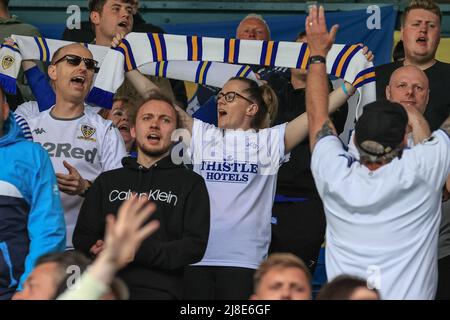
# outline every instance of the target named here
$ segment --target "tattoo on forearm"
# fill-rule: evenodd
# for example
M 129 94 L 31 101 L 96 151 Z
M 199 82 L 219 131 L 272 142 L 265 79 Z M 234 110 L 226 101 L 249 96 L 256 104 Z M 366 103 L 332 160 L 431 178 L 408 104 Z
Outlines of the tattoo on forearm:
M 440 128 L 446 132 L 446 133 L 450 135 L 450 117 L 448 117 L 445 122 L 444 122 Z
M 332 135 L 335 135 L 334 127 L 331 121 L 332 120 L 327 120 L 323 125 L 321 129 L 322 130 L 319 130 L 316 136 L 316 142 L 323 138 L 324 137 Z

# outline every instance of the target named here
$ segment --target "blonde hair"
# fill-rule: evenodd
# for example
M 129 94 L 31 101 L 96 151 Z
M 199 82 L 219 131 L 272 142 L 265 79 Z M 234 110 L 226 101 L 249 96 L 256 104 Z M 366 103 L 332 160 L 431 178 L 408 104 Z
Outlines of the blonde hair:
M 439 6 L 433 1 L 431 0 L 412 0 L 409 5 L 405 9 L 402 16 L 401 21 L 401 25 L 404 26 L 407 16 L 411 10 L 417 9 L 421 9 L 429 11 L 433 13 L 439 17 L 439 23 L 441 23 L 442 19 L 442 13 Z
M 263 262 L 261 264 L 254 274 L 254 290 L 256 291 L 259 286 L 261 282 L 263 277 L 271 270 L 275 268 L 297 268 L 304 272 L 310 284 L 312 280 L 312 277 L 309 270 L 305 264 L 301 259 L 294 255 L 290 253 L 273 253 Z
M 259 86 L 257 82 L 251 79 L 239 77 L 233 77 L 228 81 L 234 80 L 243 82 L 249 86 L 242 91 L 248 93 L 249 99 L 253 101 L 258 107 L 258 111 L 252 121 L 251 127 L 257 129 L 264 127 L 264 122 L 267 115 L 269 113 L 271 119 L 275 119 L 278 108 L 278 99 L 275 93 L 271 87 L 265 84 L 266 85 Z

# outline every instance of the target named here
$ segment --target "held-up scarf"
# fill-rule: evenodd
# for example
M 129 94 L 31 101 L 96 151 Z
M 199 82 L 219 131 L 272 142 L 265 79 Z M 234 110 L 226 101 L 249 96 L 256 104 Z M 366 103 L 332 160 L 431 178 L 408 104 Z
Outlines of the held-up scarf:
M 256 76 L 249 66 L 244 66 L 214 62 L 198 61 L 163 61 L 146 63 L 139 66 L 138 70 L 144 74 L 186 81 L 189 81 L 221 88 L 229 78 L 237 76 L 257 80 Z M 38 37 L 22 36 L 13 35 L 12 38 L 17 43 L 13 46 L 4 45 L 0 48 L 0 84 L 6 92 L 16 94 L 16 80 L 22 60 L 38 60 L 46 62 L 50 62 L 54 53 L 61 47 L 73 43 L 67 41 L 48 39 Z M 103 66 L 103 61 L 109 49 L 108 47 L 84 43 L 84 46 L 90 50 L 93 55 L 93 59 L 99 61 L 99 67 Z M 100 106 L 111 108 L 112 99 L 110 102 Z M 124 72 L 123 68 L 120 73 L 123 77 Z M 114 88 L 115 93 L 118 87 Z
M 109 105 L 114 93 L 124 80 L 124 73 L 137 68 L 150 62 L 178 61 L 207 61 L 195 72 L 195 82 L 204 84 L 208 77 L 215 74 L 209 68 L 210 62 L 219 62 L 246 65 L 256 65 L 308 69 L 309 50 L 306 43 L 292 42 L 230 39 L 148 33 L 129 33 L 119 46 L 108 51 L 104 59 L 109 68 L 101 68 L 94 85 L 91 96 L 91 101 L 98 105 Z M 333 45 L 327 56 L 327 73 L 347 81 L 357 88 L 361 88 L 367 84 L 361 93 L 360 106 L 375 100 L 375 74 L 372 62 L 368 62 L 363 53 L 361 45 Z M 357 117 L 363 111 L 357 110 Z
M 308 69 L 309 50 L 306 43 L 231 39 L 163 34 L 129 33 L 118 47 L 109 49 L 105 47 L 93 45 L 85 45 L 92 51 L 95 60 L 108 67 L 101 67 L 96 79 L 88 101 L 97 105 L 105 107 L 111 107 L 113 96 L 119 86 L 123 83 L 125 72 L 138 68 L 154 75 L 170 77 L 169 70 L 179 79 L 217 86 L 221 87 L 230 77 L 237 75 L 246 76 L 253 75 L 246 64 L 269 66 Z M 327 56 L 327 73 L 347 81 L 359 89 L 361 98 L 358 107 L 375 100 L 375 74 L 373 64 L 366 59 L 361 50 L 363 46 L 357 45 L 344 45 L 334 44 Z M 23 36 L 13 36 L 22 54 L 24 59 L 33 59 L 49 61 L 57 48 L 68 43 L 63 41 Z M 230 76 L 222 71 L 213 70 L 213 65 L 218 62 L 229 64 L 243 64 L 234 66 L 236 72 Z M 196 65 L 189 67 L 170 68 L 170 64 L 176 61 L 196 61 Z M 18 53 L 8 48 L 2 47 L 9 52 Z M 356 116 L 360 115 L 362 111 L 358 108 Z M 3 65 L 3 51 L 0 57 Z M 0 69 L 1 76 L 5 73 Z M 11 74 L 6 73 L 11 79 Z M 154 65 L 148 66 L 149 62 Z

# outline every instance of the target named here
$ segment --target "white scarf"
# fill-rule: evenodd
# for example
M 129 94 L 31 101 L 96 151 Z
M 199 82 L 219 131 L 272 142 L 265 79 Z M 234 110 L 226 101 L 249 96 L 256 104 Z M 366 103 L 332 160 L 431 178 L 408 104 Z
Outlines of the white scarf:
M 104 61 L 110 68 L 101 68 L 95 82 L 90 101 L 102 106 L 110 103 L 112 95 L 123 82 L 125 72 L 154 61 L 189 61 L 193 60 L 229 63 L 247 65 L 247 64 L 268 66 L 306 69 L 308 64 L 309 50 L 306 43 L 230 39 L 162 34 L 129 33 L 117 48 L 109 49 Z M 375 86 L 375 74 L 372 62 L 368 62 L 361 50 L 363 46 L 355 45 L 333 45 L 327 56 L 327 73 L 343 79 L 352 84 L 357 88 L 362 88 L 365 84 L 365 90 L 360 90 L 361 97 L 359 105 L 364 105 L 369 102 L 374 101 L 376 97 Z M 210 69 L 208 76 L 213 74 Z M 362 111 L 358 111 L 358 116 Z
M 309 51 L 306 43 L 229 39 L 165 34 L 129 33 L 117 48 L 109 48 L 102 46 L 85 44 L 99 63 L 108 67 L 101 67 L 87 101 L 103 107 L 111 107 L 113 95 L 124 80 L 125 71 L 139 69 L 145 73 L 220 87 L 232 76 L 244 76 L 254 79 L 256 78 L 246 64 L 306 69 L 308 65 Z M 360 89 L 360 106 L 375 100 L 375 74 L 373 64 L 367 60 L 361 51 L 362 47 L 357 45 L 342 45 L 334 44 L 327 56 L 327 73 L 343 79 Z M 60 47 L 70 43 L 65 41 L 13 35 L 23 59 L 50 61 L 53 53 Z M 17 77 L 21 59 L 19 54 L 7 45 L 0 49 L 1 66 L 6 56 L 12 55 L 15 65 L 5 71 L 0 68 L 0 83 L 10 82 Z M 357 110 L 357 117 L 363 110 Z M 11 88 L 11 84 L 4 89 Z
M 138 70 L 144 74 L 186 81 L 189 81 L 221 88 L 229 78 L 236 76 L 244 77 L 257 80 L 256 76 L 249 66 L 245 66 L 213 62 L 199 61 L 163 61 L 159 62 L 152 62 L 140 65 Z M 16 93 L 16 80 L 22 60 L 38 60 L 46 62 L 50 62 L 54 53 L 61 47 L 73 43 L 73 42 L 35 37 L 13 35 L 12 38 L 17 43 L 13 47 L 4 45 L 0 49 L 0 61 L 2 62 L 0 68 L 0 83 L 5 90 L 10 93 Z M 93 54 L 93 59 L 98 61 L 100 68 L 109 49 L 108 47 L 84 43 L 84 46 L 88 48 Z M 111 97 L 118 88 L 117 86 L 112 93 Z M 123 77 L 123 68 L 120 73 Z M 110 107 L 109 102 L 105 105 Z

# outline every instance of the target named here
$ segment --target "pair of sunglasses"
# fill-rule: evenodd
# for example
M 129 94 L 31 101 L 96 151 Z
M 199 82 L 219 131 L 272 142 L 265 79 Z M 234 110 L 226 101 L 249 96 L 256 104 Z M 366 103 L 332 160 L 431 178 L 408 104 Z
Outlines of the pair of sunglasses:
M 98 63 L 95 59 L 86 58 L 71 54 L 68 54 L 55 61 L 54 64 L 55 65 L 63 61 L 65 61 L 69 64 L 75 66 L 76 66 L 80 65 L 81 61 L 83 61 L 87 69 L 96 72 L 98 71 Z

